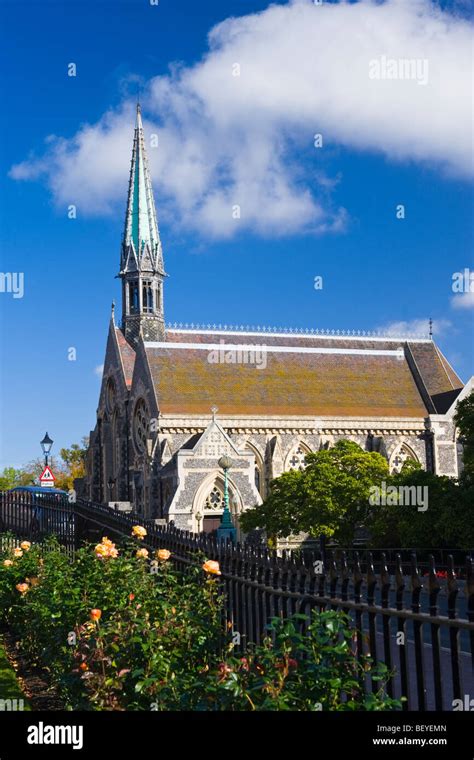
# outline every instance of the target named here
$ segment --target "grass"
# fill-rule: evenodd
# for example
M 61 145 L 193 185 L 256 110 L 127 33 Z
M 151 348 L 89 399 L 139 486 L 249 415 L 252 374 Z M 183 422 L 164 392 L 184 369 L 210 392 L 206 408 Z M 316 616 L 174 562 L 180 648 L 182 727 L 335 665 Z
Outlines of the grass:
M 1 702 L 3 700 L 12 699 L 24 699 L 24 709 L 29 710 L 31 709 L 24 695 L 19 686 L 14 669 L 13 669 L 6 656 L 5 651 L 1 637 L 0 638 L 0 711 L 3 706 Z

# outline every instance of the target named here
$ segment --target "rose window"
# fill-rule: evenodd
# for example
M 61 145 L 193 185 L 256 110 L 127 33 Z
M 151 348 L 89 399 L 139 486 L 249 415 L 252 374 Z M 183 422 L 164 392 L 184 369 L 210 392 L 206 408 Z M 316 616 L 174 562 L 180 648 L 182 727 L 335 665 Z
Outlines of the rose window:
M 142 452 L 146 451 L 147 439 L 149 435 L 149 414 L 148 409 L 144 400 L 140 398 L 135 407 L 133 422 L 133 430 L 134 442 L 138 450 Z

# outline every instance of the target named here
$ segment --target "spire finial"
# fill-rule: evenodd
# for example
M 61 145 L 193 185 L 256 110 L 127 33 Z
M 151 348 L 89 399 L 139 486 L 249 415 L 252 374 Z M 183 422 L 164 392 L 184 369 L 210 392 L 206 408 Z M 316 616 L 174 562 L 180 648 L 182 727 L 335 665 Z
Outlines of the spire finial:
M 215 417 L 218 410 L 218 407 L 214 405 L 211 407 L 212 419 L 214 421 L 215 421 Z
M 431 340 L 433 337 L 433 321 L 431 317 L 430 316 L 429 323 L 429 336 Z

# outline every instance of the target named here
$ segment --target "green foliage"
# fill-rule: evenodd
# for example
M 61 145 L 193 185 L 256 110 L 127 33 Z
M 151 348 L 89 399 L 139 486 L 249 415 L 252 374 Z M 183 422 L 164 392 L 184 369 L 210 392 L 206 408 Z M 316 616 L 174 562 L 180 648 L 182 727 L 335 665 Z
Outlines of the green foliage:
M 400 708 L 401 702 L 386 697 L 385 686 L 389 674 L 384 664 L 374 665 L 366 655 L 359 662 L 354 651 L 354 631 L 349 626 L 349 618 L 343 613 L 332 611 L 320 612 L 313 610 L 311 617 L 299 613 L 286 620 L 274 617 L 269 628 L 269 634 L 262 643 L 243 657 L 228 657 L 219 664 L 212 689 L 208 688 L 205 694 L 205 709 L 250 711 L 248 710 L 309 711 L 329 710 L 334 711 L 386 710 Z M 377 688 L 372 693 L 365 693 L 365 680 L 370 677 Z M 302 634 L 299 624 L 306 623 L 306 632 Z M 195 694 L 191 691 L 188 699 L 193 700 Z
M 74 479 L 83 477 L 85 474 L 85 466 L 88 444 L 88 438 L 84 437 L 81 442 L 81 445 L 73 443 L 69 449 L 63 448 L 60 451 L 60 456 L 65 466 L 61 470 L 58 478 L 56 482 L 57 487 L 68 491 L 74 487 Z
M 404 467 L 401 473 L 390 478 L 389 486 L 428 489 L 421 492 L 428 495 L 427 511 L 419 511 L 416 504 L 395 503 L 375 507 L 368 522 L 372 546 L 429 548 L 433 547 L 456 546 L 458 542 L 452 538 L 458 533 L 455 520 L 451 526 L 446 524 L 446 512 L 454 502 L 458 488 L 450 478 L 437 476 L 418 468 Z
M 417 463 L 407 461 L 400 473 L 392 476 L 389 481 L 389 486 L 427 489 L 419 492 L 427 494 L 428 499 L 426 511 L 418 510 L 417 505 L 398 503 L 374 507 L 367 522 L 373 547 L 388 547 L 446 548 L 471 549 L 474 545 L 474 487 L 462 487 L 451 478 L 424 471 Z
M 365 452 L 354 442 L 341 440 L 333 448 L 306 455 L 306 470 L 286 473 L 271 482 L 269 495 L 263 504 L 242 514 L 240 520 L 242 528 L 246 531 L 257 528 L 264 528 L 269 535 L 275 535 L 282 538 L 302 531 L 316 537 L 320 535 L 332 536 L 343 543 L 351 543 L 356 526 L 365 521 L 368 516 L 370 488 L 388 479 L 389 474 L 387 462 L 383 456 L 374 452 Z
M 7 658 L 2 642 L 0 637 L 0 699 L 5 700 L 9 699 L 14 700 L 23 700 L 25 710 L 30 710 L 30 707 L 26 698 L 20 688 L 14 671 Z
M 454 420 L 459 432 L 460 441 L 463 445 L 463 457 L 464 469 L 462 477 L 462 484 L 469 488 L 474 486 L 474 391 L 458 403 Z
M 274 620 L 266 640 L 243 657 L 235 657 L 230 622 L 226 625 L 219 578 L 193 566 L 185 573 L 175 570 L 167 560 L 151 564 L 148 558 L 139 558 L 136 553 L 140 542 L 135 538 L 119 548 L 118 555 L 100 559 L 90 545 L 78 551 L 71 561 L 53 539 L 44 547 L 33 546 L 17 558 L 10 547 L 0 554 L 0 606 L 4 620 L 21 640 L 21 650 L 30 660 L 46 667 L 69 709 L 116 710 L 351 710 L 396 709 L 400 705 L 386 697 L 383 687 L 388 672 L 381 666 L 375 668 L 367 658 L 359 663 L 353 653 L 352 632 L 344 615 L 336 612 L 314 613 L 312 619 L 305 618 L 309 635 L 298 633 L 298 616 L 287 621 Z M 365 695 L 364 678 L 370 675 L 380 686 L 379 693 Z
M 33 474 L 22 469 L 16 469 L 12 467 L 5 467 L 0 477 L 0 491 L 8 490 L 18 486 L 31 485 L 34 481 L 34 476 Z

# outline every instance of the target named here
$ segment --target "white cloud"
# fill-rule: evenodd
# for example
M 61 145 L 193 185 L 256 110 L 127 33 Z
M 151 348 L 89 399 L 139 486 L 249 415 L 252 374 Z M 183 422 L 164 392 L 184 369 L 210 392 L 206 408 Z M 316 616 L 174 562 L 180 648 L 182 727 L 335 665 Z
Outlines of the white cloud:
M 262 12 L 224 21 L 209 32 L 209 51 L 194 67 L 172 66 L 169 74 L 150 80 L 144 102 L 147 134 L 159 133 L 159 148 L 148 150 L 159 207 L 169 219 L 204 236 L 227 237 L 244 228 L 265 235 L 309 231 L 320 232 L 343 230 L 348 213 L 330 201 L 334 182 L 323 163 L 325 146 L 341 145 L 351 149 L 378 152 L 394 160 L 415 161 L 461 177 L 472 174 L 471 115 L 471 24 L 465 19 L 447 14 L 427 0 L 395 0 L 315 5 L 309 0 L 295 0 L 288 5 L 271 6 Z M 118 111 L 106 113 L 97 124 L 83 126 L 70 140 L 50 137 L 44 156 L 30 158 L 10 170 L 14 179 L 46 178 L 59 206 L 75 203 L 83 213 L 100 214 L 115 210 L 117 202 L 124 203 L 131 139 L 132 103 L 124 102 Z M 383 58 L 428 60 L 428 84 L 410 80 L 369 79 L 369 64 Z M 314 133 L 323 134 L 324 148 L 312 148 Z M 232 219 L 232 208 L 241 206 L 241 219 Z M 241 76 L 232 76 L 237 63 Z
M 97 377 L 102 378 L 104 369 L 104 364 L 100 364 L 95 367 L 93 371 L 94 371 L 94 373 Z
M 385 335 L 389 336 L 414 337 L 428 337 L 429 331 L 429 319 L 414 319 L 405 321 L 398 321 L 387 323 L 375 329 L 381 332 Z M 441 319 L 437 320 L 433 320 L 433 335 L 435 339 L 445 335 L 452 329 L 452 323 L 446 319 Z
M 458 309 L 474 309 L 474 292 L 467 292 L 455 295 L 451 300 L 451 304 L 453 308 Z

